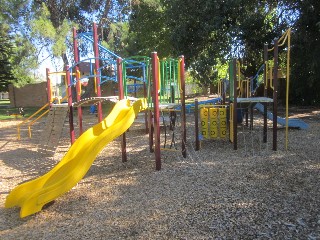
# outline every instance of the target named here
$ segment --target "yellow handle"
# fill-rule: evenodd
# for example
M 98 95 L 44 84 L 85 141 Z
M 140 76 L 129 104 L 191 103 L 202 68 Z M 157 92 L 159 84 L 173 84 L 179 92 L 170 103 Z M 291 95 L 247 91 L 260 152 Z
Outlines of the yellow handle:
M 96 70 L 94 70 L 94 86 L 95 94 L 97 94 L 97 81 L 96 74 Z

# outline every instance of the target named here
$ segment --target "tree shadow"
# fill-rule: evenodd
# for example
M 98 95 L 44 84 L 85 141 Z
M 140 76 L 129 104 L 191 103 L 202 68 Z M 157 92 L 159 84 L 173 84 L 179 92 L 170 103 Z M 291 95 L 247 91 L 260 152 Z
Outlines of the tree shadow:
M 30 149 L 22 148 L 18 148 L 13 150 L 3 151 L 0 153 L 0 157 L 5 164 L 9 167 L 13 168 L 22 172 L 23 173 L 27 173 L 31 175 L 41 175 L 45 173 L 51 169 L 55 164 L 56 166 L 56 161 L 52 161 L 52 157 L 49 157 Z M 15 159 L 13 160 L 12 156 L 18 156 L 19 159 Z

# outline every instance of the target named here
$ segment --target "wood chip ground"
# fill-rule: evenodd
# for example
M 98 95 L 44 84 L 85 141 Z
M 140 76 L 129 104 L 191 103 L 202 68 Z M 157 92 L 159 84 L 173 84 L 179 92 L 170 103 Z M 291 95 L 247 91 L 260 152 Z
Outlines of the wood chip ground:
M 19 217 L 19 208 L 4 209 L 5 199 L 9 192 L 21 182 L 41 176 L 57 164 L 69 148 L 68 125 L 65 125 L 63 135 L 53 156 L 43 156 L 37 149 L 38 141 L 45 124 L 41 122 L 32 126 L 33 138 L 28 140 L 26 129 L 22 129 L 22 140 L 16 140 L 16 120 L 0 122 L 0 239 L 164 239 L 302 239 L 315 240 L 320 238 L 320 110 L 315 108 L 311 109 L 296 109 L 290 110 L 292 117 L 298 117 L 310 125 L 308 130 L 289 129 L 289 151 L 284 150 L 284 128 L 278 130 L 278 151 L 272 151 L 271 133 L 269 128 L 269 144 L 260 144 L 261 137 L 255 131 L 247 132 L 244 127 L 239 126 L 239 149 L 234 152 L 232 144 L 225 140 L 203 141 L 201 151 L 194 151 L 194 120 L 192 114 L 188 114 L 187 159 L 183 158 L 179 152 L 170 151 L 162 153 L 162 171 L 155 171 L 154 154 L 149 152 L 148 139 L 142 123 L 136 122 L 127 134 L 128 162 L 122 164 L 119 138 L 113 141 L 100 154 L 85 177 L 73 189 L 56 200 L 37 214 L 21 219 Z M 95 115 L 86 115 L 85 120 L 87 128 L 97 122 Z M 254 126 L 258 133 L 261 129 L 258 119 Z

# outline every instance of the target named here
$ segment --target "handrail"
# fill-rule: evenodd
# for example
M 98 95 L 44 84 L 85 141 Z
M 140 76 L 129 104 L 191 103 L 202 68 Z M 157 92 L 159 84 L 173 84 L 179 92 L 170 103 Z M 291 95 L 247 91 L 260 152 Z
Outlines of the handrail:
M 31 127 L 32 125 L 46 114 L 49 112 L 49 109 L 47 110 L 34 120 L 30 123 L 29 124 L 28 126 L 29 138 L 31 138 Z
M 65 97 L 61 98 L 59 103 L 63 102 L 63 101 L 68 99 L 68 98 L 67 94 Z
M 58 75 L 65 76 L 66 74 L 66 72 L 65 71 L 62 71 L 58 72 L 50 72 L 48 73 L 49 77 L 51 75 Z
M 20 126 L 25 123 L 27 122 L 41 111 L 45 108 L 49 106 L 49 103 L 46 103 L 46 104 L 33 114 L 30 116 L 25 120 L 17 125 L 17 133 L 18 131 L 17 135 L 17 139 L 19 140 L 21 139 L 20 134 Z

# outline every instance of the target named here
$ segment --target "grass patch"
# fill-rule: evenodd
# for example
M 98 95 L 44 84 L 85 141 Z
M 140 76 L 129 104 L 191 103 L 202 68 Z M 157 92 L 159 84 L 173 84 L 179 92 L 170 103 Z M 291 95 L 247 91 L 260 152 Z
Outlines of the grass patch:
M 19 119 L 23 119 L 27 118 L 37 111 L 40 108 L 36 107 L 28 107 L 24 108 L 24 111 L 25 115 L 23 116 L 20 115 L 19 112 L 18 108 L 15 108 L 9 107 L 7 108 L 0 108 L 0 120 L 4 120 Z
M 0 100 L 0 120 L 6 120 L 19 119 L 23 119 L 27 118 L 37 111 L 40 108 L 38 107 L 25 107 L 24 110 L 25 115 L 23 116 L 22 117 L 19 113 L 19 109 L 14 107 L 10 107 L 10 101 L 8 100 Z
M 5 107 L 10 105 L 10 100 L 6 99 L 1 99 L 0 102 L 0 108 Z

